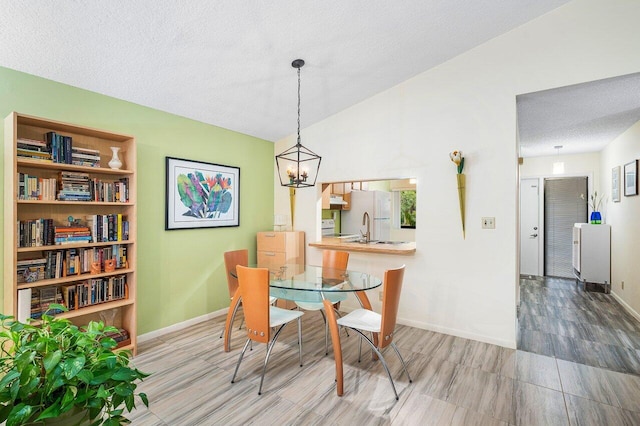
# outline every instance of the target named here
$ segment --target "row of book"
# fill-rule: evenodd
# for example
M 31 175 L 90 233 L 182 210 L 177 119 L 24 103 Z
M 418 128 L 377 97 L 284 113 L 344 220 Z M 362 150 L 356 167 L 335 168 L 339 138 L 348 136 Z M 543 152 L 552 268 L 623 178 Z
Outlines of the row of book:
M 58 180 L 54 178 L 44 178 L 24 173 L 18 173 L 17 186 L 17 199 L 22 200 L 43 200 L 78 201 L 111 202 L 129 202 L 129 178 L 123 178 L 116 181 L 103 181 L 97 178 L 89 179 L 89 175 L 85 173 L 61 172 L 60 177 L 61 184 L 58 190 Z
M 92 242 L 92 238 L 89 227 L 85 226 L 77 225 L 73 225 L 71 226 L 56 226 L 54 229 L 54 241 L 55 245 L 60 245 L 74 243 L 81 243 L 85 242 L 88 243 Z
M 99 151 L 94 149 L 76 147 L 72 147 L 72 164 L 74 165 L 90 167 L 100 167 L 100 161 L 101 157 Z
M 39 319 L 46 311 L 50 315 L 55 315 L 62 311 L 58 309 L 50 309 L 50 305 L 55 303 L 56 304 L 64 305 L 61 289 L 57 287 L 44 287 L 42 288 L 35 288 L 20 290 L 19 293 L 19 306 L 21 302 L 20 299 L 21 293 L 25 292 L 25 298 L 30 293 L 30 300 L 29 309 L 23 309 L 29 311 L 27 312 L 21 313 L 21 315 L 34 319 Z
M 52 162 L 52 159 L 50 151 L 45 142 L 26 138 L 17 138 L 17 148 L 16 153 L 18 157 L 39 160 L 48 162 Z
M 125 275 L 111 277 L 90 279 L 78 284 L 74 284 L 62 286 L 62 295 L 65 305 L 69 310 L 73 310 L 96 304 L 128 298 L 128 289 Z
M 55 241 L 55 228 L 53 219 L 43 218 L 37 219 L 17 221 L 17 247 L 33 247 L 54 245 Z
M 18 284 L 23 283 L 29 283 L 44 279 L 47 277 L 47 258 L 38 258 L 36 259 L 30 259 L 18 260 L 16 264 L 17 282 Z
M 54 132 L 47 132 L 45 136 L 46 141 L 42 141 L 25 138 L 18 138 L 16 152 L 18 157 L 48 162 L 68 164 L 90 167 L 100 167 L 101 156 L 99 150 L 88 148 L 74 147 L 72 137 L 58 134 Z
M 18 294 L 18 321 L 25 322 L 27 318 L 38 319 L 47 311 L 50 316 L 63 312 L 58 309 L 51 309 L 51 304 L 59 304 L 70 310 L 75 310 L 96 304 L 128 298 L 128 288 L 125 275 L 87 280 L 81 283 L 59 286 L 19 289 Z M 129 338 L 128 333 L 123 336 L 109 336 L 118 341 L 123 341 Z
M 59 163 L 72 164 L 72 137 L 58 134 L 55 132 L 46 132 L 45 137 L 46 143 L 54 163 Z
M 29 283 L 44 279 L 54 279 L 78 274 L 109 272 L 109 268 L 120 269 L 128 267 L 128 246 L 114 245 L 112 246 L 84 248 L 72 248 L 61 250 L 46 250 L 43 257 L 18 260 L 16 267 L 17 283 Z
M 58 200 L 65 201 L 92 201 L 90 186 L 90 179 L 88 173 L 69 171 L 62 171 L 60 174 L 60 187 L 57 196 Z
M 122 178 L 114 182 L 108 182 L 97 179 L 92 179 L 90 189 L 92 201 L 103 202 L 122 202 L 124 203 L 129 201 L 129 178 Z
M 17 221 L 17 247 L 34 247 L 80 243 L 120 241 L 129 240 L 129 223 L 122 214 L 110 214 L 106 215 L 87 215 L 87 225 L 77 225 L 67 226 L 55 225 L 53 219 L 44 218 Z
M 43 178 L 27 174 L 28 173 L 18 173 L 17 180 L 17 198 L 20 200 L 55 200 L 57 192 L 57 180 L 54 178 Z
M 126 220 L 126 216 L 119 214 L 109 214 L 107 215 L 90 215 L 86 216 L 87 225 L 91 231 L 92 239 L 95 243 L 96 242 L 125 241 L 129 239 L 129 221 Z

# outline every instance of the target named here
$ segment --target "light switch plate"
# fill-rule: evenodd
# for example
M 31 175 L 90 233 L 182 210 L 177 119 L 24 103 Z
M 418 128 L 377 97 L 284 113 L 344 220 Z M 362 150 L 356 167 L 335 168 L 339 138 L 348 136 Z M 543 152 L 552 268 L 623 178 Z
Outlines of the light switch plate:
M 482 229 L 495 229 L 495 217 L 482 217 Z

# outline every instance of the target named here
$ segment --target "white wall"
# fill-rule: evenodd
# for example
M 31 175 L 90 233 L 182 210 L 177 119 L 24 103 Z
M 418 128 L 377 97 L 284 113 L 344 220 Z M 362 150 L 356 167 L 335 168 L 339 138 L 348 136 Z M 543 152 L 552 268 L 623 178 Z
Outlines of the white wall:
M 640 38 L 636 27 L 640 17 L 640 2 L 632 0 L 577 0 L 466 53 L 421 74 L 302 131 L 303 144 L 323 156 L 319 181 L 418 177 L 417 253 L 413 256 L 351 255 L 350 266 L 381 274 L 384 269 L 403 263 L 407 265 L 399 316 L 402 323 L 511 347 L 516 343 L 516 291 L 518 270 L 517 199 L 516 95 L 640 71 Z M 320 188 L 297 191 L 295 229 L 307 231 L 307 242 L 320 239 Z M 462 239 L 454 165 L 447 154 L 460 148 L 466 156 L 467 194 L 467 239 Z M 288 213 L 288 189 L 276 187 L 275 213 Z M 482 216 L 496 217 L 496 230 L 481 230 L 480 222 Z M 307 263 L 317 263 L 321 257 L 319 250 L 307 248 Z M 277 142 L 275 149 L 278 153 L 294 143 L 293 137 Z
M 624 196 L 624 165 L 640 158 L 640 122 L 638 122 L 606 147 L 601 154 L 601 168 L 602 172 L 600 184 L 609 196 L 606 207 L 607 215 L 606 220 L 611 226 L 611 240 L 612 246 L 611 257 L 612 291 L 636 316 L 640 318 L 640 263 L 638 259 L 638 250 L 640 238 L 640 196 Z M 611 199 L 611 170 L 617 166 L 621 166 L 621 179 L 620 202 L 613 203 Z M 623 290 L 621 285 L 623 280 L 626 283 Z

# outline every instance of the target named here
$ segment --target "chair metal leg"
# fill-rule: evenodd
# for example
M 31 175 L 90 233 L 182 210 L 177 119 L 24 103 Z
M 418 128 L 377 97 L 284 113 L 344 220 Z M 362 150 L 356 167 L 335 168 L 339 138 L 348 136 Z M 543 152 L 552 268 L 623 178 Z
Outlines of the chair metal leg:
M 302 332 L 301 321 L 301 317 L 298 317 L 297 321 L 298 323 L 298 335 L 299 353 L 299 357 L 300 367 L 304 366 L 303 365 L 302 360 Z
M 234 383 L 234 381 L 238 371 L 240 365 L 246 350 L 248 346 L 251 341 L 251 339 L 247 339 L 247 340 L 241 353 L 232 378 L 231 383 Z
M 235 319 L 235 317 L 239 307 L 240 307 L 240 303 L 237 303 L 235 307 L 233 312 L 231 321 L 230 326 L 230 331 L 232 328 L 232 326 Z M 221 332 L 220 338 L 222 338 L 224 334 L 224 326 Z M 242 326 L 242 322 L 241 324 L 240 328 Z M 244 318 L 243 319 L 244 321 Z
M 264 377 L 271 352 L 279 335 L 283 329 L 286 325 L 287 324 L 283 324 L 283 325 L 279 327 L 272 340 L 268 344 L 267 352 L 265 358 L 259 389 L 258 395 L 261 395 L 262 386 L 263 386 Z
M 392 376 L 389 369 L 387 364 L 382 354 L 374 344 L 368 337 L 358 329 L 352 328 L 356 332 L 360 334 L 361 338 L 364 338 L 368 342 L 372 349 L 377 355 L 381 362 L 387 374 L 394 392 L 396 400 L 399 400 L 399 397 L 397 393 L 395 385 L 393 381 Z
M 392 347 L 399 358 L 402 364 L 404 371 L 407 376 L 410 383 L 412 383 L 412 380 L 407 370 L 405 362 L 398 349 L 394 341 L 393 343 L 392 341 L 391 346 Z

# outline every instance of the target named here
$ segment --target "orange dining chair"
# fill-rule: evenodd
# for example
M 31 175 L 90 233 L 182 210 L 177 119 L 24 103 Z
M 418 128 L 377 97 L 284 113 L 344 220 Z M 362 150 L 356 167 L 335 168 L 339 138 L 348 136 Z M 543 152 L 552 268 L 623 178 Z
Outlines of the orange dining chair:
M 297 320 L 298 326 L 298 342 L 300 367 L 302 366 L 301 318 L 303 311 L 283 309 L 271 305 L 269 299 L 269 270 L 265 268 L 250 268 L 239 265 L 236 269 L 243 302 L 245 319 L 248 338 L 239 357 L 231 382 L 234 383 L 239 367 L 250 342 L 267 343 L 267 349 L 258 392 L 261 395 L 264 378 L 270 355 L 278 337 L 285 326 L 292 321 Z M 272 328 L 279 327 L 272 337 Z
M 349 252 L 330 250 L 324 250 L 322 263 L 323 269 L 323 280 L 335 280 L 337 282 L 345 280 L 340 275 L 346 272 L 349 256 Z M 325 355 L 328 355 L 328 326 L 324 310 L 324 306 L 322 302 L 306 302 L 300 301 L 295 303 L 299 308 L 310 311 L 318 311 L 322 314 L 325 324 Z M 325 297 L 333 303 L 334 309 L 337 315 L 340 316 L 338 309 L 341 301 L 346 300 L 348 294 L 339 292 L 325 292 Z
M 360 334 L 360 344 L 365 339 L 381 361 L 391 383 L 396 399 L 399 399 L 390 371 L 382 354 L 382 350 L 389 346 L 391 346 L 401 361 L 404 371 L 411 383 L 412 381 L 403 359 L 396 345 L 393 341 L 393 336 L 396 322 L 405 266 L 399 268 L 387 270 L 384 274 L 382 308 L 382 315 L 368 309 L 357 309 L 337 320 L 339 326 L 350 328 Z M 368 337 L 362 332 L 378 333 L 377 345 Z M 360 362 L 361 349 L 361 345 L 359 348 L 359 360 Z
M 224 253 L 224 259 L 229 296 L 232 300 L 238 288 L 238 279 L 231 274 L 235 270 L 237 265 L 248 266 L 248 249 L 239 249 L 241 250 L 228 251 Z M 235 307 L 229 329 L 231 331 L 236 314 L 240 304 L 239 302 Z M 222 338 L 225 330 L 223 329 L 220 336 Z
M 236 271 L 236 265 L 248 266 L 248 249 L 239 249 L 241 250 L 228 251 L 224 253 L 224 259 L 229 296 L 232 300 L 238 288 L 238 279 L 231 273 Z M 231 321 L 230 332 L 238 309 L 243 302 L 236 304 Z M 276 301 L 276 297 L 270 297 L 270 303 L 272 304 Z M 221 339 L 224 334 L 224 329 L 223 329 L 220 336 Z M 242 326 L 241 322 L 240 329 Z

